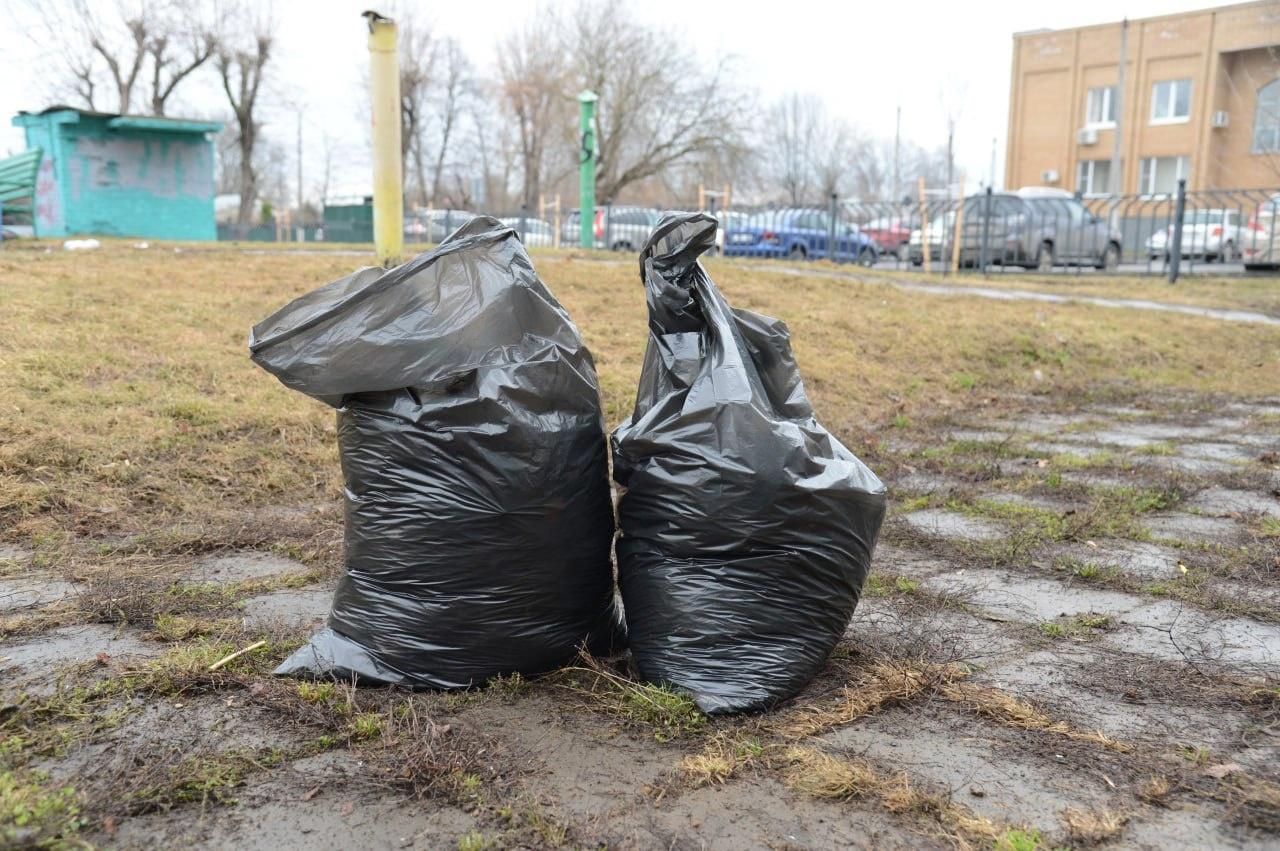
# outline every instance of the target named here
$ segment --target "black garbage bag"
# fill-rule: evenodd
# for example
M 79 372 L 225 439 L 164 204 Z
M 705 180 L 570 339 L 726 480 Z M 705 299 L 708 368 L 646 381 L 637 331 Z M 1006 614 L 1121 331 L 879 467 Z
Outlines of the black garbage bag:
M 643 678 L 687 690 L 705 713 L 722 713 L 762 709 L 794 694 L 811 679 L 845 631 L 857 603 L 885 511 L 885 488 L 876 476 L 817 422 L 803 388 L 784 322 L 730 307 L 697 261 L 714 243 L 717 221 L 703 214 L 667 214 L 640 253 L 641 275 L 647 290 L 650 333 L 633 413 L 612 435 L 615 480 L 626 488 L 619 505 L 620 535 L 617 544 L 620 585 L 633 660 Z
M 249 346 L 253 360 L 292 388 L 337 407 L 337 431 L 345 487 L 347 568 L 335 595 L 327 626 L 277 668 L 278 675 L 354 677 L 368 682 L 442 688 L 467 687 L 503 673 L 537 674 L 572 659 L 581 644 L 603 653 L 620 635 L 610 558 L 613 523 L 604 423 L 593 362 L 573 323 L 536 274 L 514 230 L 484 216 L 465 224 L 438 248 L 390 271 L 369 267 L 303 296 L 253 327 Z

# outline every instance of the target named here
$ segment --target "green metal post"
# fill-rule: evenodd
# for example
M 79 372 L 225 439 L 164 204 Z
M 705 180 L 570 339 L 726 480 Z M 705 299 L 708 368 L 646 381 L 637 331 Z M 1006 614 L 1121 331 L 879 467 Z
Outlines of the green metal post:
M 595 109 L 598 96 L 589 89 L 579 94 L 581 143 L 580 154 L 580 246 L 584 248 L 593 248 L 595 243 L 594 236 L 595 202 L 595 177 L 597 149 L 594 122 Z

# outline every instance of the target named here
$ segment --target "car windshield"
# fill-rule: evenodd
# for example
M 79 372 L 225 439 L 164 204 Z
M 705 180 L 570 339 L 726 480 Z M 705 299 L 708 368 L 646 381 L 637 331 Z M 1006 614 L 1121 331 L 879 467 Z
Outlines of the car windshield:
M 1187 224 L 1220 224 L 1224 221 L 1225 210 L 1193 210 L 1186 213 L 1183 220 Z

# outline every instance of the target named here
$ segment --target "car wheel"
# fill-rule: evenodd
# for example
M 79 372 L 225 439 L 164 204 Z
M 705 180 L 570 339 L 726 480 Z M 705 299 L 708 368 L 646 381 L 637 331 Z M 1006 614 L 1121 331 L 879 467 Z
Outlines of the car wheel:
M 1037 251 L 1035 267 L 1037 271 L 1044 272 L 1051 272 L 1054 266 L 1054 251 L 1052 243 L 1046 241 L 1042 243 Z
M 858 251 L 856 260 L 857 264 L 864 267 L 871 267 L 875 265 L 876 261 L 876 256 L 874 251 L 868 247 L 864 247 Z
M 802 261 L 806 259 L 807 254 L 803 246 L 795 245 L 788 251 L 788 259 L 795 261 Z
M 1120 261 L 1120 251 L 1119 247 L 1113 242 L 1108 244 L 1095 267 L 1107 271 L 1114 271 L 1118 268 Z

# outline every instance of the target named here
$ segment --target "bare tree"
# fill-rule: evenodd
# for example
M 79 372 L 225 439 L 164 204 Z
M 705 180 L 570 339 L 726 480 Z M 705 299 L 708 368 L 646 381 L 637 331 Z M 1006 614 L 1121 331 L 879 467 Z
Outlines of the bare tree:
M 573 57 L 574 88 L 592 90 L 600 97 L 597 115 L 597 193 L 605 199 L 616 198 L 623 188 L 712 150 L 744 146 L 750 108 L 745 96 L 735 85 L 730 62 L 724 58 L 709 66 L 700 61 L 687 38 L 640 22 L 625 5 L 603 0 L 584 0 L 571 14 L 558 20 L 562 51 Z
M 767 153 L 767 172 L 770 182 L 779 187 L 791 204 L 798 204 L 810 194 L 812 187 L 809 146 L 823 117 L 822 103 L 815 97 L 792 93 L 773 105 L 766 114 L 760 148 Z
M 443 170 L 461 113 L 474 88 L 470 62 L 455 39 L 450 38 L 443 41 L 440 56 L 440 72 L 435 99 L 438 134 L 431 186 L 431 197 L 440 197 Z
M 274 37 L 273 28 L 269 18 L 259 19 L 251 28 L 249 43 L 243 43 L 229 32 L 219 39 L 215 64 L 236 125 L 235 137 L 238 154 L 240 200 L 236 227 L 243 235 L 251 223 L 258 186 L 259 175 L 255 158 L 261 127 L 258 118 L 259 100 L 266 66 L 271 56 Z M 242 26 L 233 22 L 228 28 Z
M 133 111 L 136 104 L 156 115 L 164 115 L 168 102 L 179 85 L 213 56 L 215 35 L 205 13 L 215 8 L 200 0 L 163 0 L 156 2 L 117 0 L 113 3 L 91 3 L 87 0 L 30 0 L 38 25 L 31 33 L 45 48 L 52 48 L 61 59 L 60 75 L 73 98 L 89 109 L 112 108 L 121 114 Z M 112 102 L 103 102 L 102 91 L 109 91 L 115 96 Z
M 519 154 L 519 169 L 522 182 L 521 197 L 524 204 L 534 206 L 542 192 L 548 158 L 554 141 L 561 139 L 572 116 L 568 85 L 568 67 L 560 45 L 548 38 L 545 27 L 531 24 L 510 34 L 499 46 L 498 65 L 500 104 L 514 123 Z
M 437 55 L 436 39 L 430 28 L 410 14 L 402 14 L 398 22 L 399 28 L 402 172 L 410 178 L 407 182 L 411 191 L 406 193 L 420 205 L 427 204 L 428 185 L 423 138 L 424 126 L 427 120 L 428 103 Z
M 176 4 L 169 8 L 174 12 L 187 13 L 184 17 L 172 18 L 152 35 L 146 47 L 151 66 L 150 106 L 152 115 L 165 117 L 168 102 L 179 84 L 212 58 L 217 48 L 217 23 L 200 19 L 198 4 Z

